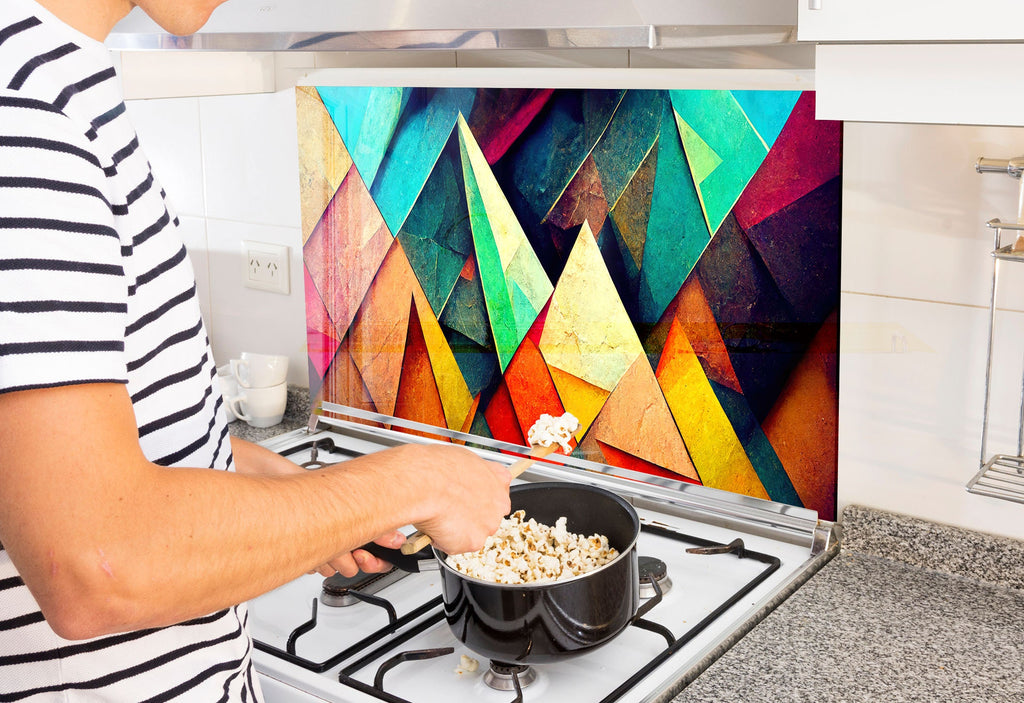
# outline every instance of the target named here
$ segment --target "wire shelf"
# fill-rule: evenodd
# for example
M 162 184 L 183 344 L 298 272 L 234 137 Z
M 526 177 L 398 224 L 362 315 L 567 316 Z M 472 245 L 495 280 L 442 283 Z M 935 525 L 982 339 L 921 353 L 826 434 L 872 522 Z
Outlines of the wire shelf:
M 967 485 L 967 490 L 971 493 L 1004 499 L 1024 504 L 1024 457 L 1007 455 L 997 454 L 983 466 Z

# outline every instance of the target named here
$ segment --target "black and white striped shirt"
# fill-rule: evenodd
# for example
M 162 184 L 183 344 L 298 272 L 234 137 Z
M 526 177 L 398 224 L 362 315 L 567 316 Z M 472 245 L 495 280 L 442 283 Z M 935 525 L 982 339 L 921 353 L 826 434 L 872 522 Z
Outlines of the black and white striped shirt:
M 225 470 L 231 467 L 229 432 L 215 381 L 216 371 L 200 315 L 193 272 L 171 212 L 128 119 L 110 55 L 103 45 L 72 29 L 31 0 L 1 0 L 0 5 L 0 393 L 81 383 L 112 382 L 125 383 L 134 407 L 142 449 L 150 461 L 167 466 L 199 466 Z M 258 701 L 244 606 L 236 607 L 175 626 L 75 642 L 64 641 L 50 629 L 5 551 L 0 548 L 0 701 Z

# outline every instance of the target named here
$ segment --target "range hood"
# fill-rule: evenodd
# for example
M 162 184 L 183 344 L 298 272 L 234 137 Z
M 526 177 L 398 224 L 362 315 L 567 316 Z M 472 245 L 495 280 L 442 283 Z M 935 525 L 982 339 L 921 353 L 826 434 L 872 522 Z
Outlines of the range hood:
M 201 32 L 185 37 L 170 36 L 137 8 L 115 27 L 106 44 L 117 50 L 312 51 L 547 49 L 661 49 L 766 46 L 791 43 L 796 39 L 797 4 L 790 0 L 573 0 L 558 2 L 541 0 L 229 0 L 218 8 Z

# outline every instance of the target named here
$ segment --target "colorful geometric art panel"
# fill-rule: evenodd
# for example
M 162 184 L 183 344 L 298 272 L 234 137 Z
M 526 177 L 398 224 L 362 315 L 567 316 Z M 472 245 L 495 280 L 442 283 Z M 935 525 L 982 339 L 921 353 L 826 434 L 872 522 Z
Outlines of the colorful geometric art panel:
M 842 124 L 814 119 L 815 94 L 796 91 L 496 89 L 492 88 L 298 87 L 297 101 L 310 386 L 317 399 L 521 446 L 538 415 L 571 412 L 581 420 L 572 455 L 587 460 L 813 509 L 824 519 L 835 519 L 838 415 L 837 372 Z

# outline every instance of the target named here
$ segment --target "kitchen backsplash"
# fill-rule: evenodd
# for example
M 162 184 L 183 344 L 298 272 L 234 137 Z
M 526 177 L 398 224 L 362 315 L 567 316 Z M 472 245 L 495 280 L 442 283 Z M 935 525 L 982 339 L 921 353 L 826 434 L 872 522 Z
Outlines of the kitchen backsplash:
M 983 224 L 992 217 L 1015 218 L 1018 182 L 974 173 L 973 162 L 980 156 L 1013 156 L 1024 153 L 1024 129 L 980 126 L 846 123 L 843 136 L 843 223 L 839 382 L 838 505 L 858 504 L 1024 539 L 1024 507 L 967 493 L 964 486 L 978 468 L 992 237 Z M 290 382 L 308 385 L 301 252 L 302 238 L 293 88 L 274 93 L 129 101 L 128 107 L 147 153 L 178 212 L 197 276 L 215 355 L 221 363 L 247 349 L 287 353 L 292 360 Z M 243 287 L 241 243 L 245 239 L 282 244 L 291 248 L 291 294 L 286 296 Z M 1015 445 L 1022 354 L 1009 353 L 997 369 L 1006 375 L 994 413 L 994 442 Z M 1008 350 L 1024 349 L 1024 274 L 1003 276 L 1002 341 Z
M 814 509 L 826 520 L 835 517 L 841 123 L 814 120 L 814 94 L 800 91 L 345 87 L 296 88 L 311 393 L 338 404 L 522 446 L 539 415 L 569 412 L 579 418 L 574 457 Z

